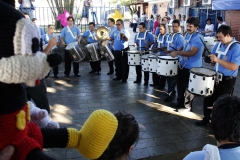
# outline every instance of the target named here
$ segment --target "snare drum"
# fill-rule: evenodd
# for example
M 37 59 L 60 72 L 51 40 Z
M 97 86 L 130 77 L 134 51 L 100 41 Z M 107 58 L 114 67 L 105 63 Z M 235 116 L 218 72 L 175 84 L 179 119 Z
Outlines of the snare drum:
M 213 94 L 214 84 L 215 84 L 216 72 L 212 70 L 205 68 L 192 68 L 190 71 L 189 83 L 188 87 L 188 91 L 194 94 L 202 95 L 205 96 L 209 96 Z
M 149 66 L 148 57 L 149 55 L 148 54 L 146 55 L 141 56 L 141 60 L 142 70 L 144 72 L 149 72 Z
M 69 44 L 68 44 L 66 48 L 64 49 L 68 50 L 70 54 L 69 55 L 72 61 L 74 62 L 78 62 L 84 59 L 86 55 L 84 52 L 83 53 L 79 45 L 78 46 L 78 42 L 73 42 Z
M 87 53 L 89 61 L 94 62 L 95 61 L 99 61 L 101 59 L 101 55 L 99 54 L 98 47 L 98 43 L 90 43 L 92 44 L 88 44 L 86 47 L 88 52 Z
M 149 72 L 154 73 L 158 72 L 157 71 L 157 56 L 155 55 L 149 55 L 148 58 L 149 68 Z
M 157 69 L 157 73 L 158 75 L 169 76 L 173 76 L 177 75 L 178 71 L 178 57 L 172 58 L 174 57 L 168 56 L 158 56 L 158 60 L 157 64 L 158 68 Z
M 133 50 L 131 51 L 127 51 L 128 53 L 128 65 L 133 66 L 137 65 L 141 65 L 141 51 L 137 50 Z
M 204 43 L 206 44 L 206 48 L 207 48 L 209 52 L 211 52 L 214 46 L 217 42 L 217 39 L 214 37 L 204 37 Z M 207 55 L 208 53 L 206 50 L 204 54 Z
M 114 61 L 114 57 L 108 44 L 100 46 L 99 46 L 101 54 L 105 56 L 108 62 L 112 61 L 113 59 Z
M 58 53 L 59 53 L 58 50 L 59 49 L 55 46 L 54 46 L 49 53 L 49 54 Z M 43 46 L 43 51 L 47 46 L 48 44 L 47 44 Z

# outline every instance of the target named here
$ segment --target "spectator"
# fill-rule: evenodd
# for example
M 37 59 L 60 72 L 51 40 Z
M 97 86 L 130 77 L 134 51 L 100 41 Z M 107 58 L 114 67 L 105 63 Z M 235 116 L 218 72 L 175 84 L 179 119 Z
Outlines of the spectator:
M 144 22 L 146 24 L 147 19 L 146 14 L 144 11 L 141 16 L 141 22 Z
M 156 30 L 156 29 L 159 25 L 161 20 L 161 17 L 162 16 L 158 15 L 157 14 L 156 19 L 154 23 L 153 30 L 153 34 L 155 34 Z
M 138 10 L 134 11 L 133 18 L 133 26 L 134 24 L 133 28 L 133 32 L 136 33 L 137 23 L 138 25 L 138 18 L 137 11 Z
M 130 153 L 139 137 L 139 127 L 137 121 L 136 121 L 134 116 L 123 111 L 119 111 L 113 115 L 117 116 L 116 117 L 118 121 L 118 127 L 113 139 L 111 141 L 106 149 L 103 153 L 97 160 L 126 160 L 128 155 Z
M 165 12 L 165 17 L 167 17 L 168 22 L 172 19 L 168 16 L 168 12 Z
M 187 16 L 183 15 L 183 20 L 181 22 L 181 28 L 183 28 L 183 33 L 186 33 L 187 32 L 187 28 L 186 17 Z
M 205 27 L 205 31 L 203 32 L 205 32 L 205 36 L 212 36 L 213 34 L 214 29 L 214 25 L 212 23 L 210 18 L 208 18 L 207 21 L 207 23 Z
M 85 23 L 86 22 L 85 24 L 88 24 L 89 12 L 91 1 L 92 0 L 84 0 L 84 5 L 81 18 L 80 22 L 81 24 L 82 18 L 85 18 L 86 19 Z
M 153 29 L 154 18 L 152 14 L 149 20 L 149 29 L 152 33 Z
M 227 25 L 226 22 L 224 22 L 222 17 L 217 17 L 218 24 L 218 28 L 222 25 Z
M 29 16 L 31 20 L 34 18 L 33 11 L 35 9 L 32 3 L 33 2 L 36 0 L 18 0 L 18 2 L 20 5 L 19 10 L 23 12 L 28 13 Z
M 209 146 L 212 148 L 220 149 L 216 151 L 215 150 L 214 155 L 217 155 L 218 159 L 225 160 L 239 160 L 240 148 L 240 124 L 240 101 L 239 97 L 232 97 L 228 95 L 224 95 L 220 97 L 219 97 L 215 103 L 214 103 L 212 112 L 211 127 L 213 131 L 215 138 L 217 141 L 217 147 L 213 146 Z M 204 160 L 206 155 L 211 156 L 211 154 L 208 154 L 208 147 L 207 145 L 203 148 L 207 148 L 206 150 L 192 152 L 185 157 L 184 160 Z M 216 156 L 212 157 L 208 158 L 211 159 L 217 160 Z
M 36 18 L 32 18 L 32 22 L 38 26 L 39 30 L 41 36 L 45 34 L 45 33 L 42 27 L 38 25 L 37 20 Z

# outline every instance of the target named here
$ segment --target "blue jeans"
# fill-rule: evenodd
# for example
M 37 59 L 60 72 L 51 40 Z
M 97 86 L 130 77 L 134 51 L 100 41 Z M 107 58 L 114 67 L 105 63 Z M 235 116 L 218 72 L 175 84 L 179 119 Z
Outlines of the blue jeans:
M 28 13 L 30 18 L 31 21 L 33 17 L 34 19 L 33 10 L 30 8 L 21 8 L 20 10 L 23 12 Z

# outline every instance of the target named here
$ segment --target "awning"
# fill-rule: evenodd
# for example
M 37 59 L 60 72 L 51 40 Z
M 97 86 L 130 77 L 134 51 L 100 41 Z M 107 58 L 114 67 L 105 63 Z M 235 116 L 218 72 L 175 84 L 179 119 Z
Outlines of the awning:
M 213 0 L 212 3 L 212 10 L 240 10 L 240 0 Z

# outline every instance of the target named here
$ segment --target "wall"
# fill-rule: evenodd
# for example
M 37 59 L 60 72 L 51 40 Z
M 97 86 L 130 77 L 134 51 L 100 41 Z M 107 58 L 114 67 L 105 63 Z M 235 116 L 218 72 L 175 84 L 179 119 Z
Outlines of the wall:
M 226 11 L 225 14 L 226 23 L 231 27 L 233 32 L 233 35 L 239 42 L 240 40 L 238 37 L 240 33 L 240 11 Z
M 164 16 L 166 11 L 167 11 L 168 2 L 155 3 L 153 2 L 154 3 L 149 3 L 148 10 L 148 16 L 150 19 L 151 14 L 155 15 L 153 12 L 153 5 L 156 4 L 157 6 L 157 10 L 158 8 L 157 13 L 158 14 L 160 14 L 162 18 Z

